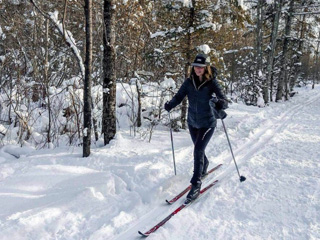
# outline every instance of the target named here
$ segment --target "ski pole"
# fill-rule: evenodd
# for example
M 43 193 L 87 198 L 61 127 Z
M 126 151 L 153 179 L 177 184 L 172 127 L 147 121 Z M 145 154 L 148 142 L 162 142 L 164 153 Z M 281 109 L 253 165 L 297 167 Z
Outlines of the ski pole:
M 175 156 L 174 151 L 173 136 L 171 123 L 171 119 L 170 112 L 168 113 L 170 124 L 170 130 L 171 140 L 172 150 L 173 158 L 174 170 L 176 176 L 176 171 Z
M 235 159 L 231 145 L 227 132 L 223 119 L 221 119 L 225 133 L 228 141 L 231 153 L 236 167 L 240 180 L 240 182 L 242 182 L 246 180 L 247 179 L 243 176 L 240 176 L 239 170 Z

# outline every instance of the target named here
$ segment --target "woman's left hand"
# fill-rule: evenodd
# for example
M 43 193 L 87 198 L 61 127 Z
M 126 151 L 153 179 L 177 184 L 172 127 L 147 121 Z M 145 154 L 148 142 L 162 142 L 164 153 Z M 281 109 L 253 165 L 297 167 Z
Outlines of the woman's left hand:
M 164 106 L 164 109 L 169 112 L 170 112 L 172 108 L 169 103 L 170 102 L 166 102 Z
M 228 108 L 228 102 L 226 100 L 220 99 L 215 103 L 215 107 L 218 111 L 224 109 Z

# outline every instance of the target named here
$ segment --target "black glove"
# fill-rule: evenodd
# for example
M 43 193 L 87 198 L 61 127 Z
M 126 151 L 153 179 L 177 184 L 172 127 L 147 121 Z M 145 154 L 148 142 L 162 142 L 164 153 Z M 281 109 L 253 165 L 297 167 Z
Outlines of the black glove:
M 164 109 L 169 112 L 170 112 L 172 108 L 170 104 L 168 103 L 170 102 L 166 102 L 164 106 Z
M 220 110 L 218 111 L 218 115 L 217 119 L 225 119 L 227 117 L 227 113 L 223 110 Z
M 218 111 L 224 109 L 226 109 L 228 104 L 227 105 L 227 101 L 220 99 L 215 103 L 215 107 L 217 111 L 218 109 Z

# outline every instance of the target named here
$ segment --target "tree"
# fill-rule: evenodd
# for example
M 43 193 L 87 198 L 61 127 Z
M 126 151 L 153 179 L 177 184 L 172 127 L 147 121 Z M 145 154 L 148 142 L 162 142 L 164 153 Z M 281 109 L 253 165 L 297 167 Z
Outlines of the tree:
M 103 62 L 103 111 L 102 128 L 102 132 L 104 136 L 104 145 L 108 144 L 114 137 L 116 133 L 116 86 L 115 63 L 115 56 L 116 58 L 115 49 L 115 0 L 104 0 L 104 24 L 103 45 L 104 49 Z
M 192 60 L 193 44 L 192 37 L 192 33 L 194 29 L 195 19 L 195 7 L 196 1 L 192 0 L 190 5 L 189 12 L 189 16 L 186 39 L 186 60 L 184 68 L 185 72 L 185 78 L 189 77 L 188 76 L 188 70 Z M 185 98 L 182 103 L 181 110 L 181 117 L 182 129 L 186 129 L 186 125 L 187 107 L 187 99 Z
M 91 128 L 92 108 L 91 110 L 92 104 L 91 88 L 92 76 L 91 78 L 92 72 L 92 0 L 85 0 L 85 5 L 84 10 L 85 8 L 86 26 L 86 52 L 85 65 L 84 88 L 83 94 L 84 108 L 83 106 L 84 112 L 84 125 L 83 146 L 83 157 L 87 157 L 90 155 L 91 137 Z
M 315 53 L 315 69 L 312 85 L 312 89 L 314 89 L 316 81 L 317 82 L 319 82 L 319 54 L 320 38 L 320 31 L 319 34 L 317 42 L 317 45 Z
M 276 42 L 278 35 L 278 31 L 281 12 L 283 0 L 277 0 L 274 5 L 274 12 L 275 12 L 272 17 L 272 27 L 270 41 L 268 48 L 268 56 L 266 70 L 266 80 L 265 85 L 263 90 L 263 94 L 265 103 L 269 103 L 269 96 L 271 101 L 272 101 L 272 89 L 271 80 L 273 75 L 274 67 L 273 69 L 274 63 L 274 58 L 276 46 L 277 42 Z M 270 90 L 270 96 L 269 93 L 269 88 Z
M 286 99 L 297 82 L 305 84 L 309 81 L 319 78 L 319 9 L 318 0 L 275 0 L 271 1 L 253 0 L 238 1 L 234 0 L 173 0 L 105 1 L 91 0 L 92 20 L 92 43 L 91 58 L 88 34 L 85 27 L 86 17 L 84 13 L 85 1 L 69 0 L 54 1 L 20 0 L 0 1 L 0 123 L 6 128 L 8 133 L 1 131 L 0 138 L 4 137 L 22 144 L 26 142 L 41 147 L 59 146 L 63 141 L 73 145 L 83 145 L 85 157 L 89 155 L 90 148 L 91 124 L 97 141 L 101 130 L 106 144 L 113 138 L 116 132 L 116 108 L 126 107 L 131 126 L 143 136 L 156 125 L 162 122 L 167 115 L 163 111 L 163 102 L 172 97 L 187 75 L 190 63 L 197 52 L 210 50 L 209 55 L 219 71 L 218 79 L 223 81 L 224 90 L 235 101 L 239 100 L 251 105 L 258 105 L 262 104 L 261 92 L 265 103 L 276 97 L 276 92 Z M 116 81 L 122 83 L 126 90 L 128 101 L 116 107 Z M 186 104 L 182 104 L 174 110 L 182 114 L 176 116 L 176 129 L 185 127 Z M 18 129 L 18 134 L 10 136 L 10 129 Z M 291 15 L 291 25 L 287 19 Z M 90 118 L 90 101 L 92 110 Z
M 288 68 L 287 70 L 289 59 L 289 46 L 291 29 L 291 25 L 292 21 L 293 13 L 294 0 L 290 0 L 289 7 L 287 14 L 285 29 L 283 45 L 282 51 L 281 66 L 280 78 L 278 84 L 276 96 L 276 101 L 282 100 L 282 97 L 285 95 L 287 101 L 287 95 L 284 94 L 284 88 L 288 83 Z
M 225 32 L 243 25 L 245 19 L 243 11 L 236 1 L 221 1 L 213 0 L 207 1 L 203 0 L 199 1 L 190 0 L 190 1 L 167 0 L 157 1 L 157 22 L 158 26 L 157 31 L 154 35 L 154 39 L 160 43 L 160 49 L 162 53 L 161 67 L 166 70 L 163 75 L 170 73 L 170 77 L 173 77 L 176 82 L 180 85 L 188 74 L 188 69 L 192 60 L 198 52 L 205 52 L 210 56 L 212 64 L 222 68 L 219 72 L 224 72 L 224 64 L 222 55 L 226 44 L 226 39 L 230 36 Z M 182 128 L 186 128 L 186 101 L 181 104 L 181 115 L 180 119 Z M 203 46 L 209 47 L 204 50 Z

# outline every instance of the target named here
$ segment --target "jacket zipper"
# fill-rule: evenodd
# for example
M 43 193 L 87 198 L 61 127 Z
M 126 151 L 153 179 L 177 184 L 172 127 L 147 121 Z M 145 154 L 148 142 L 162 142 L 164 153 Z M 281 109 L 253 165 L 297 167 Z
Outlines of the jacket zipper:
M 192 80 L 195 88 L 197 92 L 198 91 L 199 91 L 202 86 L 207 82 L 207 80 L 205 81 L 201 84 L 200 84 L 199 88 L 197 88 L 195 82 L 194 77 Z M 198 122 L 198 98 L 196 101 L 196 122 Z
M 193 77 L 192 81 L 193 79 L 193 83 L 196 90 L 199 91 L 199 90 L 208 80 L 205 81 L 201 84 L 200 85 L 197 89 L 195 82 Z

